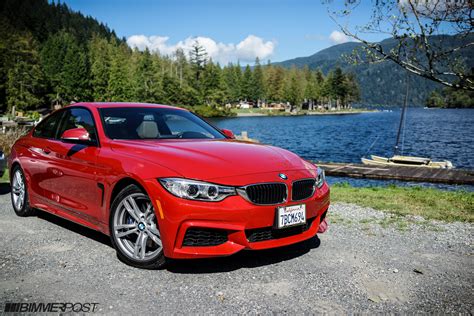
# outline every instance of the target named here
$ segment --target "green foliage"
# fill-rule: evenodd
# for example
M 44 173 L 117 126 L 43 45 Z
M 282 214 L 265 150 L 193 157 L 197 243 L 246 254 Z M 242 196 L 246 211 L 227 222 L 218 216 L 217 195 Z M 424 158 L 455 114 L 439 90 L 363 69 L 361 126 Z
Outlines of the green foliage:
M 131 66 L 129 62 L 131 55 L 130 49 L 124 44 L 112 45 L 108 85 L 108 93 L 110 101 L 125 102 L 133 100 L 133 89 L 130 78 L 131 78 Z
M 274 67 L 270 65 L 267 68 L 267 75 L 265 84 L 267 93 L 267 97 L 269 101 L 278 102 L 282 102 L 285 98 L 285 72 L 284 68 L 280 67 Z
M 37 108 L 43 102 L 42 97 L 42 93 L 44 78 L 39 62 L 38 53 L 36 49 L 36 43 L 29 33 L 17 36 L 13 50 L 13 58 L 15 61 L 14 65 L 8 70 L 8 76 L 6 88 L 7 94 L 7 100 L 8 108 L 11 109 L 15 106 L 17 110 L 28 110 Z
M 42 68 L 44 72 L 49 90 L 52 97 L 64 98 L 67 89 L 64 87 L 63 76 L 65 73 L 63 69 L 65 62 L 65 58 L 69 47 L 77 45 L 73 36 L 66 32 L 62 31 L 50 36 L 43 44 L 40 52 Z
M 235 114 L 228 109 L 221 107 L 203 105 L 199 105 L 201 106 L 187 107 L 187 108 L 198 115 L 202 117 L 223 117 L 234 116 Z
M 260 64 L 259 58 L 257 56 L 255 63 L 255 65 L 253 71 L 253 75 L 251 79 L 251 83 L 250 96 L 252 100 L 261 100 L 265 98 L 264 77 L 262 67 Z
M 263 102 L 291 103 L 293 109 L 300 110 L 306 103 L 325 105 L 332 103 L 347 106 L 356 99 L 357 85 L 355 78 L 339 69 L 325 78 L 320 71 L 305 69 L 287 69 L 269 64 L 261 65 L 257 57 L 254 67 L 247 65 L 243 71 L 240 64 L 230 64 L 223 67 L 209 59 L 204 47 L 196 40 L 188 57 L 181 48 L 169 56 L 163 56 L 156 52 L 133 50 L 122 40 L 118 39 L 114 33 L 93 19 L 71 11 L 65 4 L 49 4 L 44 0 L 6 0 L 5 5 L 0 7 L 0 26 L 4 31 L 0 33 L 0 103 L 4 111 L 7 104 L 20 110 L 28 111 L 57 104 L 65 105 L 72 102 L 87 101 L 99 101 L 148 102 L 175 105 L 187 105 L 203 116 L 225 116 L 233 113 L 224 106 L 230 103 L 234 105 L 243 100 L 259 105 Z M 12 16 L 22 19 L 30 17 L 34 24 L 12 19 L 5 8 L 17 10 Z M 38 32 L 37 26 L 43 28 L 43 32 Z M 52 22 L 51 17 L 58 19 Z
M 99 102 L 103 102 L 108 100 L 108 88 L 111 53 L 111 46 L 106 38 L 99 37 L 98 35 L 94 35 L 89 43 L 89 51 L 90 73 L 90 82 L 92 89 L 92 99 Z
M 208 57 L 207 53 L 202 45 L 196 40 L 193 45 L 192 49 L 190 53 L 190 61 L 194 74 L 194 79 L 193 86 L 197 91 L 201 91 L 201 74 L 204 70 L 205 66 L 208 61 Z
M 290 102 L 293 106 L 301 103 L 303 99 L 304 95 L 303 96 L 304 90 L 303 81 L 300 72 L 295 68 L 290 70 L 289 78 L 287 81 L 285 89 L 286 100 Z
M 26 116 L 35 121 L 37 121 L 41 118 L 41 114 L 39 112 L 35 111 L 30 111 L 26 113 Z
M 144 54 L 139 54 L 135 53 L 133 61 L 134 64 L 132 86 L 133 84 L 133 90 L 134 100 L 141 102 L 145 102 L 152 103 L 159 99 L 160 93 L 160 82 L 156 80 L 154 73 L 153 62 L 149 51 L 145 50 Z
M 241 97 L 246 100 L 252 100 L 253 89 L 252 84 L 253 86 L 253 75 L 249 65 L 248 64 L 245 68 L 242 79 L 242 85 L 241 83 L 242 89 L 242 93 Z
M 241 67 L 238 63 L 237 65 L 230 64 L 223 69 L 223 77 L 225 88 L 225 93 L 228 97 L 229 101 L 234 102 L 238 101 L 242 95 L 242 74 Z
M 86 53 L 75 43 L 68 46 L 64 59 L 64 62 L 61 75 L 61 80 L 64 90 L 64 99 L 70 101 L 90 101 L 90 89 L 89 85 L 90 79 L 90 74 L 88 61 Z
M 222 75 L 222 71 L 219 65 L 214 64 L 212 61 L 205 65 L 202 75 L 201 92 L 202 93 L 201 98 L 207 105 L 222 105 L 226 102 L 226 98 L 224 85 Z
M 445 105 L 445 101 L 443 96 L 438 92 L 436 91 L 432 91 L 427 98 L 425 104 L 428 107 L 442 107 Z
M 436 90 L 431 93 L 426 100 L 425 104 L 427 107 L 448 108 L 474 108 L 474 91 L 460 90 L 449 88 L 445 88 L 441 90 Z

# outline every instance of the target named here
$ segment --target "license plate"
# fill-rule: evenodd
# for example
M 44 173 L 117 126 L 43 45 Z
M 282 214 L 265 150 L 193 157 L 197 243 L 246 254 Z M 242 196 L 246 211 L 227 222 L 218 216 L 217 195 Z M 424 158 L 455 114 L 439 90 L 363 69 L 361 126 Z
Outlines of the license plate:
M 284 207 L 277 207 L 277 228 L 283 228 L 291 226 L 300 225 L 306 223 L 306 208 L 304 204 L 299 205 L 295 205 Z

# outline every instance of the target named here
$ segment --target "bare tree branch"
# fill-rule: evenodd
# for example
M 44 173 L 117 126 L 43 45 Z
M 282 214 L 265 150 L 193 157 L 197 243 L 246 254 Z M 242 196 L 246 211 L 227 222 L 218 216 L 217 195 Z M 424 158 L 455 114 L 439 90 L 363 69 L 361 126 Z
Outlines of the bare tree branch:
M 426 1 L 416 0 L 372 0 L 372 11 L 369 19 L 366 24 L 350 26 L 350 22 L 343 25 L 340 21 L 356 14 L 355 12 L 362 0 L 345 0 L 343 8 L 338 10 L 330 10 L 330 6 L 337 2 L 331 0 L 322 0 L 328 7 L 329 14 L 345 35 L 354 39 L 363 44 L 365 56 L 361 56 L 359 51 L 354 51 L 352 60 L 359 62 L 381 62 L 389 60 L 396 63 L 408 71 L 414 74 L 456 89 L 474 90 L 474 78 L 472 72 L 472 65 L 466 65 L 460 54 L 474 46 L 474 25 L 472 17 L 472 0 L 461 0 L 457 1 L 437 0 Z M 395 44 L 388 48 L 367 39 L 367 34 L 386 34 L 395 40 Z M 455 40 L 448 36 L 439 35 L 448 35 L 455 36 Z

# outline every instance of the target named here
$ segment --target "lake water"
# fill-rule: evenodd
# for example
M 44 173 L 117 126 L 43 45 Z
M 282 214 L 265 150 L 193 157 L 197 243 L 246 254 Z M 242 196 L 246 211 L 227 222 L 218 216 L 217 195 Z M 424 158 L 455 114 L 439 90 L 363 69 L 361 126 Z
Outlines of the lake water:
M 291 116 L 277 117 L 241 117 L 235 118 L 213 119 L 213 123 L 220 128 L 231 129 L 234 133 L 239 134 L 243 131 L 248 131 L 249 137 L 257 139 L 261 142 L 281 147 L 294 152 L 306 159 L 317 161 L 336 162 L 347 162 L 360 163 L 360 158 L 369 154 L 374 154 L 382 156 L 392 156 L 400 117 L 400 110 L 396 109 L 390 112 L 378 112 L 344 115 Z M 474 169 L 474 109 L 431 109 L 409 108 L 406 115 L 406 122 L 404 131 L 403 154 L 414 156 L 430 157 L 436 160 L 449 160 L 458 168 Z M 347 181 L 354 185 L 365 185 L 394 183 L 407 184 L 397 181 L 361 180 L 342 178 L 333 178 L 330 182 Z M 472 191 L 474 186 L 440 186 L 448 189 L 457 188 L 464 188 Z

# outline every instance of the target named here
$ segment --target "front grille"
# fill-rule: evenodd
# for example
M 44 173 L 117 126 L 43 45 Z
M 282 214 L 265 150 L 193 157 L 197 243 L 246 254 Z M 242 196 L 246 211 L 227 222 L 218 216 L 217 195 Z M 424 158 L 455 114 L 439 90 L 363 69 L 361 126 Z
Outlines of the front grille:
M 252 202 L 256 204 L 265 205 L 277 204 L 281 203 L 285 201 L 287 197 L 287 189 L 285 183 L 263 183 L 259 184 L 250 185 L 245 188 L 245 193 L 248 199 Z
M 189 228 L 186 232 L 183 243 L 183 246 L 216 246 L 224 243 L 228 240 L 227 236 L 227 232 L 224 230 L 213 229 L 199 228 Z
M 306 179 L 302 180 L 299 180 L 294 182 L 292 188 L 292 200 L 295 201 L 307 199 L 313 195 L 315 186 L 315 179 Z
M 275 229 L 272 227 L 259 228 L 255 229 L 250 229 L 245 231 L 247 239 L 250 243 L 277 239 L 284 238 L 300 234 L 306 231 L 310 228 L 313 221 L 314 221 L 315 217 L 308 219 L 307 224 L 281 229 Z

